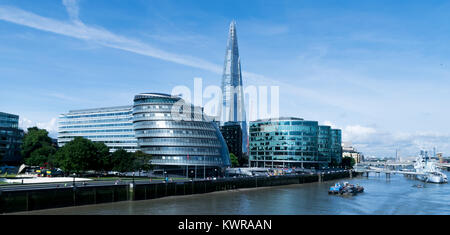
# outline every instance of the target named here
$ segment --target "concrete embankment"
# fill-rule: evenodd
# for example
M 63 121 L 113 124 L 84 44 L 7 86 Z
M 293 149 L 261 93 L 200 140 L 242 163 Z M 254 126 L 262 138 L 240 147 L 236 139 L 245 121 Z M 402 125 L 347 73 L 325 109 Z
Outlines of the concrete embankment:
M 168 196 L 189 195 L 236 189 L 277 186 L 281 185 L 298 184 L 317 182 L 353 177 L 356 173 L 347 171 L 325 174 L 312 174 L 283 176 L 261 177 L 235 178 L 230 178 L 214 180 L 179 182 L 137 184 L 90 186 L 71 188 L 49 188 L 29 190 L 11 191 L 0 191 L 0 213 L 6 213 L 55 208 L 62 207 L 115 202 L 129 200 L 144 200 L 164 197 Z

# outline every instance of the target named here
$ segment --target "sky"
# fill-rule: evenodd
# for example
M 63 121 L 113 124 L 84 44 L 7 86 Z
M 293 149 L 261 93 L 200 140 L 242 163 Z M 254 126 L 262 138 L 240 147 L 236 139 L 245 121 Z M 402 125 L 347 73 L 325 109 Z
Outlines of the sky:
M 19 115 L 21 128 L 36 126 L 46 129 L 56 138 L 58 116 L 71 110 L 89 108 L 130 105 L 135 94 L 146 92 L 170 93 L 174 86 L 193 87 L 195 77 L 203 78 L 203 86 L 220 85 L 229 25 L 232 20 L 236 21 L 240 56 L 242 65 L 244 86 L 279 86 L 280 100 L 279 115 L 299 117 L 342 129 L 343 141 L 350 143 L 366 156 L 393 157 L 397 149 L 401 157 L 414 156 L 422 149 L 430 150 L 434 147 L 445 156 L 450 156 L 450 127 L 448 123 L 450 98 L 450 14 L 450 1 L 379 1 L 219 0 L 94 0 L 0 0 L 0 111 Z

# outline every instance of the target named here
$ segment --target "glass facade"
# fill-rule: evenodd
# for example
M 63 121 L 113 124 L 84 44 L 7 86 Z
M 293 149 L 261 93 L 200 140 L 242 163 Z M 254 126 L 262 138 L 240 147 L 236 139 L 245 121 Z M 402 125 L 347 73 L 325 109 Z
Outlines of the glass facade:
M 243 88 L 241 68 L 236 29 L 236 24 L 233 20 L 230 25 L 224 64 L 221 88 L 222 88 L 223 100 L 222 117 L 221 119 L 222 123 L 229 122 L 239 122 L 242 130 L 242 143 L 241 145 L 243 154 L 248 152 L 248 132 L 244 102 Z
M 0 127 L 9 128 L 18 128 L 18 126 L 19 116 L 17 115 L 1 112 L 0 113 Z
M 164 170 L 173 172 L 176 171 L 180 174 L 188 175 L 189 171 L 198 167 L 200 173 L 202 168 L 210 174 L 211 170 L 230 166 L 229 154 L 224 140 L 216 124 L 203 116 L 202 109 L 186 103 L 179 97 L 156 93 L 135 95 L 133 111 L 133 120 L 135 132 L 138 143 L 138 147 L 143 151 L 152 155 L 152 164 Z M 186 113 L 180 113 L 175 104 L 181 104 L 185 109 Z
M 331 137 L 331 127 L 329 126 L 319 126 L 318 141 L 318 148 L 319 160 L 322 162 L 327 162 L 327 164 L 331 163 L 331 153 L 332 155 L 331 146 L 332 142 Z
M 340 164 L 342 161 L 342 135 L 341 130 L 337 129 L 331 129 L 331 159 L 333 163 Z
M 111 107 L 94 109 L 90 109 L 69 111 L 69 113 L 60 115 L 58 125 L 58 145 L 61 146 L 79 136 L 89 139 L 96 142 L 104 142 L 110 149 L 112 151 L 122 148 L 128 151 L 133 152 L 138 149 L 133 126 L 132 106 L 121 106 L 117 107 Z
M 331 128 L 326 126 L 319 126 L 317 121 L 308 121 L 298 118 L 289 117 L 283 118 L 267 120 L 259 120 L 250 122 L 250 143 L 249 151 L 250 163 L 252 167 L 302 167 L 306 168 L 315 167 L 320 167 L 329 165 L 331 160 L 332 146 Z
M 238 158 L 239 162 L 242 162 L 243 155 L 242 150 L 242 132 L 241 125 L 237 122 L 226 122 L 224 125 L 220 126 L 220 130 L 224 139 L 225 139 L 229 152 L 232 153 Z
M 0 162 L 8 164 L 18 164 L 22 159 L 20 153 L 22 141 L 24 133 L 21 129 L 18 128 L 19 116 L 11 114 L 0 112 Z

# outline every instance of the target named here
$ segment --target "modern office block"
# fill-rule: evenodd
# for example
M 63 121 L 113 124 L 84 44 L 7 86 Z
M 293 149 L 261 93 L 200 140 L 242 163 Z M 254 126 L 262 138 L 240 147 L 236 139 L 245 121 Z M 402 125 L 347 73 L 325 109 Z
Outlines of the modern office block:
M 226 122 L 224 125 L 220 126 L 220 130 L 225 141 L 227 145 L 228 149 L 229 152 L 234 154 L 238 159 L 239 163 L 243 163 L 242 142 L 242 131 L 241 126 L 239 122 Z
M 322 162 L 327 162 L 327 165 L 331 163 L 331 159 L 332 155 L 331 146 L 332 142 L 331 137 L 331 127 L 329 126 L 319 126 L 318 141 L 318 150 L 319 160 Z
M 164 172 L 192 177 L 213 176 L 222 172 L 224 167 L 230 166 L 229 153 L 225 142 L 215 122 L 211 121 L 208 117 L 204 116 L 202 108 L 186 103 L 179 97 L 156 93 L 144 93 L 135 96 L 134 100 L 133 115 L 133 120 L 136 137 L 138 141 L 138 147 L 145 153 L 152 155 L 152 165 Z
M 332 163 L 339 164 L 341 164 L 342 160 L 342 135 L 341 130 L 337 129 L 331 129 L 331 159 Z
M 74 139 L 75 137 L 80 136 L 95 142 L 104 142 L 110 149 L 111 152 L 121 148 L 131 152 L 135 152 L 138 148 L 133 126 L 132 106 L 121 106 L 117 107 L 113 107 L 90 109 L 68 111 L 70 112 L 59 116 L 58 144 L 61 148 L 66 143 Z
M 287 117 L 287 118 L 260 120 L 250 122 L 250 163 L 252 167 L 305 167 L 303 168 L 318 167 L 328 163 L 322 159 L 319 159 L 318 150 L 318 137 L 319 127 L 317 121 L 307 121 L 300 118 Z
M 0 161 L 5 164 L 9 164 L 11 165 L 18 164 L 22 159 L 20 152 L 21 148 L 22 141 L 24 134 L 23 130 L 19 129 L 18 126 L 19 116 L 17 115 L 1 112 L 0 113 Z

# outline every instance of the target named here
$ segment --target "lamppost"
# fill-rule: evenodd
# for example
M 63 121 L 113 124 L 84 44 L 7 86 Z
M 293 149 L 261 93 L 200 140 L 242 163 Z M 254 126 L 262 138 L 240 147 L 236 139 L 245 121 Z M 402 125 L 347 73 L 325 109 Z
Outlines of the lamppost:
M 75 187 L 75 178 L 76 174 L 74 172 L 73 174 L 73 187 Z
M 132 181 L 134 186 L 135 180 L 134 181 L 135 173 L 136 172 L 133 172 L 132 177 L 133 175 Z

